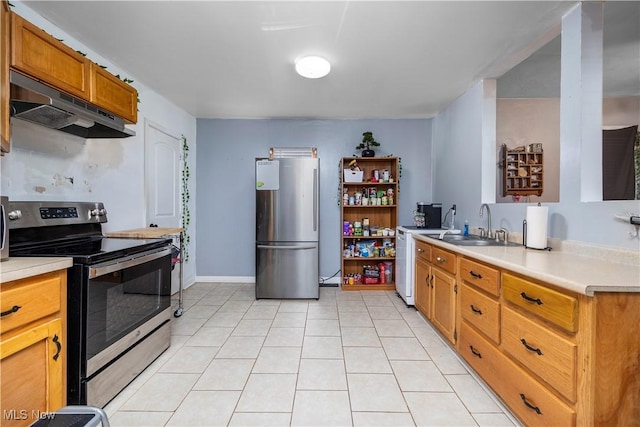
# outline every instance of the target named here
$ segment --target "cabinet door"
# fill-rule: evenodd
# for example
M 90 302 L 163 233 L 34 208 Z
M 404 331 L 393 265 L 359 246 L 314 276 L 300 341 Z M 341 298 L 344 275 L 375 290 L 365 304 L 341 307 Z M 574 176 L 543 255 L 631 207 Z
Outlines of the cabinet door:
M 12 24 L 11 35 L 12 48 L 11 53 L 11 66 L 54 87 L 89 101 L 89 67 L 90 61 L 72 49 L 68 47 L 41 29 L 20 17 L 20 16 L 12 12 L 11 17 Z
M 451 343 L 455 344 L 454 331 L 455 333 L 455 310 L 456 306 L 455 289 L 456 279 L 436 268 L 431 269 L 433 288 L 433 308 L 431 320 L 434 325 L 440 330 Z
M 9 97 L 9 63 L 10 41 L 10 13 L 8 9 L 7 1 L 2 0 L 0 6 L 0 146 L 2 154 L 10 151 L 10 120 Z
M 137 91 L 131 86 L 114 76 L 97 65 L 92 63 L 91 66 L 91 79 L 90 102 L 107 110 L 121 117 L 132 124 L 137 122 Z
M 431 282 L 432 278 L 431 273 L 431 267 L 427 264 L 420 260 L 416 260 L 415 269 L 415 306 L 427 319 L 431 319 L 432 314 L 431 311 L 431 296 L 432 288 Z
M 60 319 L 56 319 L 47 323 L 38 325 L 2 342 L 0 347 L 1 393 L 1 405 L 3 412 L 3 426 L 25 425 L 35 421 L 42 413 L 55 411 L 64 406 L 64 390 L 66 386 L 64 365 L 66 358 L 63 354 L 65 343 L 61 342 L 62 332 L 62 323 Z

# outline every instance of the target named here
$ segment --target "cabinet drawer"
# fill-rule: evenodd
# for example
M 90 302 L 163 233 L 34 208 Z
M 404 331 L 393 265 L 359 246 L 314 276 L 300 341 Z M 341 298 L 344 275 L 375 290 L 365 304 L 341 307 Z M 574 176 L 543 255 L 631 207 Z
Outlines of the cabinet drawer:
M 526 425 L 535 426 L 574 426 L 576 422 L 575 411 L 568 406 L 491 344 L 463 322 L 461 328 L 459 347 L 462 356 L 470 364 L 501 398 L 515 415 Z
M 454 275 L 456 271 L 456 256 L 454 253 L 441 249 L 437 247 L 432 247 L 431 262 L 436 266 Z
M 500 306 L 499 302 L 475 290 L 470 286 L 463 284 L 461 287 L 461 312 L 462 318 L 475 327 L 496 343 L 499 343 L 500 335 Z
M 503 295 L 506 300 L 530 312 L 571 332 L 576 332 L 578 327 L 578 303 L 577 299 L 549 288 L 534 283 L 503 272 L 502 277 L 502 283 Z
M 50 274 L 3 284 L 0 296 L 0 307 L 3 314 L 0 323 L 0 333 L 4 333 L 53 313 L 60 311 L 61 305 L 61 274 Z
M 416 246 L 415 253 L 415 257 L 426 262 L 431 262 L 431 246 L 423 242 L 416 240 L 415 245 Z
M 576 368 L 577 348 L 575 344 L 517 313 L 507 307 L 502 307 L 502 345 L 504 349 L 533 373 L 540 377 L 571 401 L 576 402 Z
M 498 270 L 465 258 L 462 258 L 460 265 L 460 274 L 464 281 L 477 287 L 495 296 L 499 296 L 499 274 Z

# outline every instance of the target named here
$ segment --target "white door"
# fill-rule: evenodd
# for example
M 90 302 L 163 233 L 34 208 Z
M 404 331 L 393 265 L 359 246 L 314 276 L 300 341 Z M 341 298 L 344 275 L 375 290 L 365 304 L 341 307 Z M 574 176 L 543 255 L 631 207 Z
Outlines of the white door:
M 181 214 L 180 208 L 181 196 L 181 182 L 180 178 L 181 170 L 181 139 L 155 123 L 145 120 L 145 183 L 146 205 L 146 226 L 179 227 Z M 171 281 L 171 294 L 175 294 L 179 289 L 179 267 L 177 266 L 172 270 Z M 174 244 L 179 247 L 179 239 L 174 236 Z
M 181 151 L 181 139 L 153 122 L 145 121 L 145 182 L 146 204 L 146 226 L 153 224 L 159 227 L 180 227 L 180 219 L 181 183 L 180 179 Z

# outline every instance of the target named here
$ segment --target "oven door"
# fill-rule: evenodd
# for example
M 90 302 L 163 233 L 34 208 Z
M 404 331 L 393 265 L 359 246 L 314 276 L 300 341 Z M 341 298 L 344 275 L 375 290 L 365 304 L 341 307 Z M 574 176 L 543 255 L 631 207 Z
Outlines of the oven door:
M 165 248 L 146 252 L 117 260 L 89 266 L 86 305 L 86 327 L 85 331 L 87 368 L 85 375 L 89 377 L 123 353 L 161 325 L 170 319 L 171 263 L 171 248 Z

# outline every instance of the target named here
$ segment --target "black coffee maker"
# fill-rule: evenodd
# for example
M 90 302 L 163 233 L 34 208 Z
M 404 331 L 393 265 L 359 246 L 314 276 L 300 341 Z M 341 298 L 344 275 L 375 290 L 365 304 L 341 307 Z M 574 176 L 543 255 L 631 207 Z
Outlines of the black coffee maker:
M 430 204 L 423 202 L 417 202 L 417 214 L 423 214 L 425 219 L 424 223 L 425 223 L 424 227 L 419 227 L 417 228 L 434 229 L 441 229 L 442 209 L 442 204 L 438 203 Z

